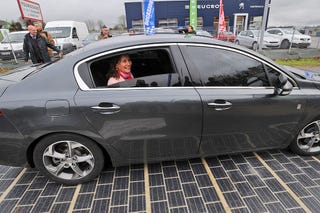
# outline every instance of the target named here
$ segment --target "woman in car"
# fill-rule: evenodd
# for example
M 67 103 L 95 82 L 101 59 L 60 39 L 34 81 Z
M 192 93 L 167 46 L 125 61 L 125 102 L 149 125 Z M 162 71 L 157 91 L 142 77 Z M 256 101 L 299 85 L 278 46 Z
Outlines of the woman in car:
M 107 75 L 108 82 L 107 83 L 108 86 L 117 83 L 122 82 L 128 80 L 132 80 L 134 77 L 131 72 L 132 61 L 131 60 L 129 56 L 130 55 L 125 54 L 118 57 L 115 60 L 111 65 L 111 69 Z

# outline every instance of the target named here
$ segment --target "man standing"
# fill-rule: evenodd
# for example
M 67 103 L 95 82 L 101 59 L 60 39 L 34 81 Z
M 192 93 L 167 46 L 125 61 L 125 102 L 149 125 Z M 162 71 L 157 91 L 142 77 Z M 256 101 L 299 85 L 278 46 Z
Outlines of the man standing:
M 58 48 L 53 45 L 46 39 L 38 34 L 36 29 L 35 26 L 29 25 L 28 28 L 29 33 L 26 34 L 24 40 L 23 46 L 25 63 L 28 63 L 29 55 L 30 54 L 31 59 L 34 64 L 39 63 L 43 63 L 50 62 L 51 60 L 48 51 L 47 47 L 48 47 L 54 50 L 59 53 L 59 56 L 62 57 L 62 52 Z
M 108 27 L 104 25 L 101 30 L 101 33 L 98 37 L 99 40 L 110 38 L 113 36 L 110 34 L 109 33 L 109 28 Z
M 55 45 L 55 42 L 52 36 L 49 32 L 43 30 L 43 28 L 42 23 L 38 22 L 36 23 L 34 23 L 34 25 L 37 31 L 41 36 L 45 38 L 53 45 Z M 52 61 L 56 60 L 54 58 L 54 54 L 52 49 L 48 47 L 48 51 L 51 61 Z

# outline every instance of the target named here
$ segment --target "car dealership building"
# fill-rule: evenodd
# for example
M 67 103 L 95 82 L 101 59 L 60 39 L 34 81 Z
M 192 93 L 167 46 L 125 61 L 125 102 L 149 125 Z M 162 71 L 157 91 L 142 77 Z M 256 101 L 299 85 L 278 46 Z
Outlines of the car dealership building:
M 223 0 L 224 7 L 224 11 L 227 30 L 237 33 L 243 30 L 250 29 L 260 29 L 264 10 L 265 0 Z M 184 27 L 189 24 L 189 0 L 155 0 L 155 27 L 171 28 L 175 29 Z M 220 0 L 198 0 L 197 3 L 198 27 L 204 30 L 215 33 L 218 28 Z M 125 2 L 126 20 L 128 29 L 131 28 L 138 30 L 143 28 L 143 1 L 136 0 L 136 2 L 130 1 Z

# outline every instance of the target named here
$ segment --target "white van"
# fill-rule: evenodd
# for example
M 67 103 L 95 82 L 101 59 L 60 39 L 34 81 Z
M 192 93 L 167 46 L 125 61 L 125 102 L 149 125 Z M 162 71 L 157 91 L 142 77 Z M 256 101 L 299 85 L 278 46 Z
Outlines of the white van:
M 13 51 L 17 59 L 18 58 L 23 58 L 23 46 L 24 38 L 27 33 L 30 33 L 27 31 L 18 31 L 16 32 L 12 32 L 7 34 L 5 38 L 0 42 L 0 58 L 3 60 L 9 60 L 14 59 L 14 58 Z
M 81 47 L 82 40 L 86 39 L 85 38 L 89 33 L 88 34 L 88 29 L 85 23 L 84 22 L 70 21 L 64 20 L 66 21 L 52 21 L 47 23 L 44 29 L 44 30 L 48 32 L 52 35 L 55 40 L 55 46 L 56 46 L 64 52 L 64 54 L 68 53 L 72 51 Z

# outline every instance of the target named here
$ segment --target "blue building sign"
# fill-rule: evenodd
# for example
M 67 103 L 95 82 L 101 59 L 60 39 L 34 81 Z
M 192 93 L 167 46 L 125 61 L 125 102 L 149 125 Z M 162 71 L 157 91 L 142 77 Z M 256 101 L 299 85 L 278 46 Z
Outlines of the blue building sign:
M 260 29 L 261 26 L 264 9 L 265 0 L 224 0 L 224 13 L 227 30 L 236 33 L 248 29 Z M 190 0 L 154 0 L 155 20 L 155 27 L 170 28 L 175 29 L 187 26 L 190 22 L 189 17 L 189 6 Z M 198 29 L 202 29 L 214 33 L 218 30 L 220 0 L 197 0 L 197 23 Z M 136 30 L 144 30 L 143 15 L 143 2 L 137 0 L 137 2 L 125 2 L 126 18 L 128 29 L 133 28 Z

